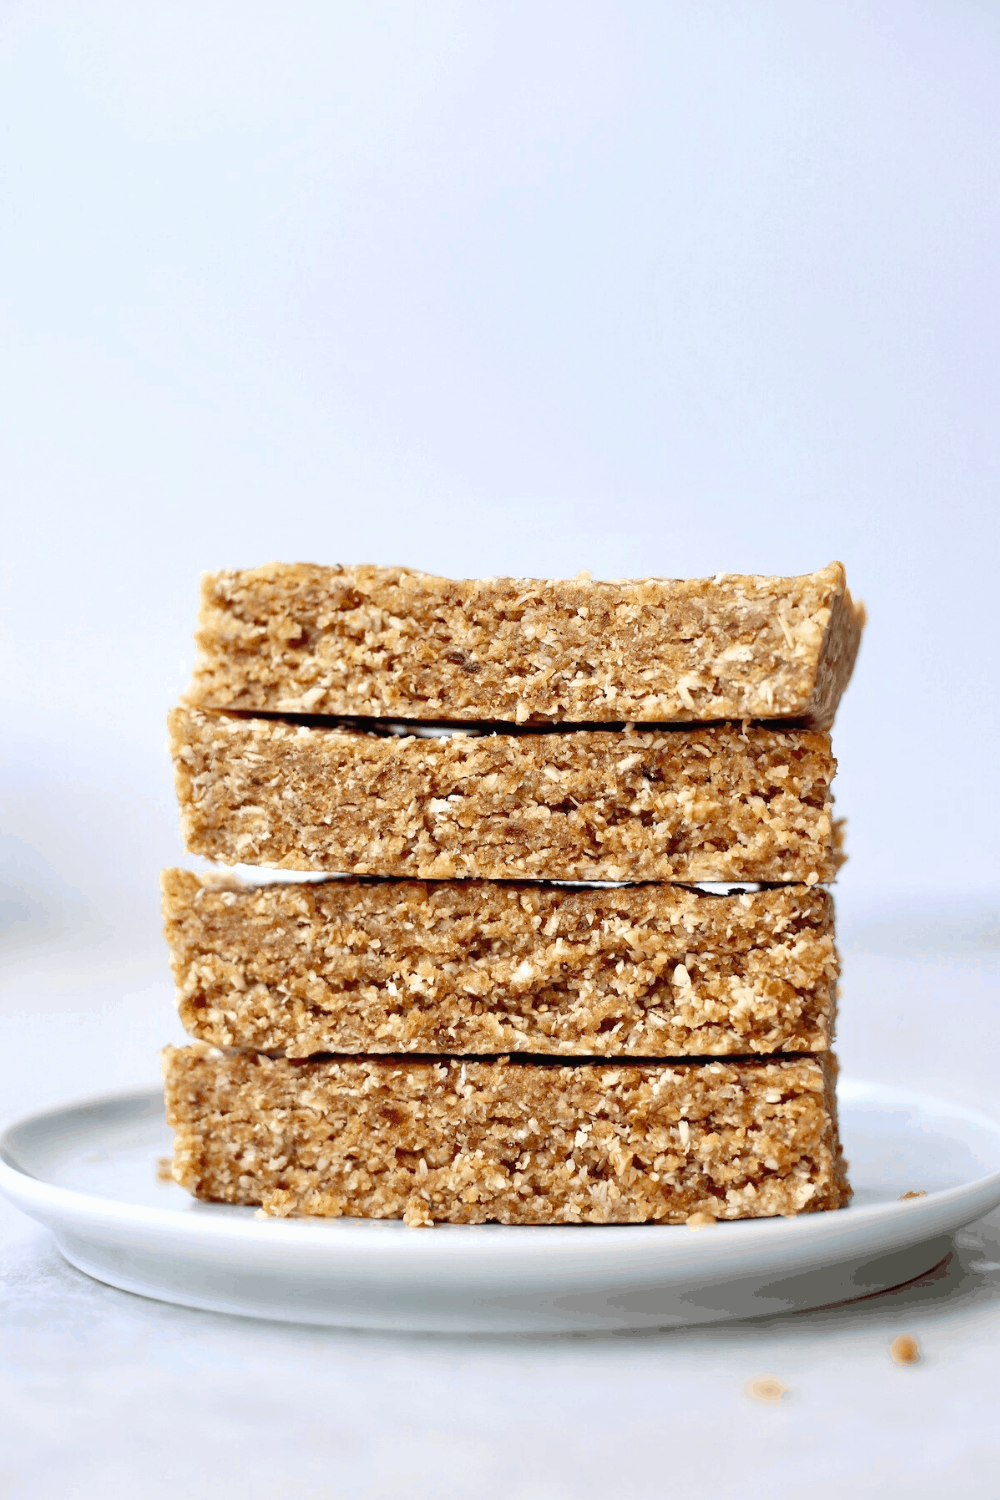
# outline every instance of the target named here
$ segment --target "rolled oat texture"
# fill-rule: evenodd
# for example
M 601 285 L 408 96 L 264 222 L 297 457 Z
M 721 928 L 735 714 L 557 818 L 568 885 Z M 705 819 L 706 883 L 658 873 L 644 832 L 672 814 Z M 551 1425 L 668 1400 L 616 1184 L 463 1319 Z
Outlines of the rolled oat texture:
M 198 1043 L 163 1052 L 168 1118 L 176 1133 L 173 1176 L 201 1199 L 262 1206 L 267 1213 L 405 1219 L 408 1224 L 501 1222 L 507 1224 L 683 1222 L 783 1215 L 841 1207 L 850 1196 L 838 1143 L 832 1056 L 725 1062 L 551 1063 L 501 1059 L 486 1061 L 338 1058 L 298 1064 L 253 1053 L 225 1052 Z
M 840 862 L 830 788 L 836 765 L 826 733 L 726 725 L 695 729 L 451 735 L 441 738 L 389 735 L 208 713 L 182 706 L 170 715 L 171 746 L 184 835 L 189 852 L 228 864 L 242 863 L 308 871 L 430 878 L 797 882 L 812 884 L 832 879 Z
M 661 1057 L 824 1051 L 831 1045 L 838 969 L 831 897 L 820 887 L 791 886 L 729 895 L 707 894 L 664 883 L 601 890 L 520 883 L 335 880 L 312 884 L 244 886 L 168 869 L 162 877 L 164 916 L 182 1021 L 190 1036 L 214 1044 L 305 1056 L 316 1053 L 560 1054 Z
M 339 567 L 273 563 L 260 568 L 207 574 L 203 579 L 196 668 L 187 701 L 199 707 L 424 720 L 687 722 L 788 717 L 828 728 L 852 672 L 865 612 L 851 600 L 841 563 L 796 578 L 726 575 L 700 580 L 643 579 L 614 581 L 509 579 L 452 581 L 408 569 L 367 566 Z

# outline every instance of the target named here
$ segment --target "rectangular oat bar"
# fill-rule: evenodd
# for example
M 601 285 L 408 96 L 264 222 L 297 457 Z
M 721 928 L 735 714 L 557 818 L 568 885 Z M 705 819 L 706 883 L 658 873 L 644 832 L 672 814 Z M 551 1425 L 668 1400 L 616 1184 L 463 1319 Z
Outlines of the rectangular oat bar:
M 198 658 L 187 701 L 198 707 L 421 720 L 686 722 L 789 718 L 828 728 L 855 663 L 865 612 L 851 600 L 841 563 L 795 578 L 729 575 L 697 580 L 545 580 L 502 578 L 455 581 L 399 567 L 273 565 L 204 575 L 197 635 Z
M 212 1044 L 303 1056 L 322 1052 L 458 1054 L 524 1053 L 659 1057 L 825 1051 L 831 1046 L 838 970 L 831 896 L 820 887 L 791 886 L 722 896 L 664 884 L 590 889 L 527 883 L 336 880 L 313 884 L 247 886 L 170 869 L 162 876 L 163 910 L 182 1022 L 191 1036 Z
M 725 725 L 695 729 L 406 737 L 208 713 L 182 706 L 170 715 L 171 746 L 184 835 L 189 852 L 228 864 L 245 863 L 308 871 L 439 878 L 799 882 L 811 884 L 832 879 L 839 863 L 830 789 L 835 767 L 826 733 Z
M 226 1053 L 198 1043 L 164 1053 L 168 1121 L 176 1131 L 173 1177 L 201 1199 L 262 1206 L 269 1214 L 401 1218 L 412 1225 L 498 1221 L 507 1224 L 683 1222 L 693 1216 L 729 1219 L 794 1214 L 843 1206 L 850 1196 L 838 1143 L 832 1056 L 724 1062 L 556 1063 L 507 1059 L 488 1061 L 337 1058 L 299 1064 L 254 1053 Z

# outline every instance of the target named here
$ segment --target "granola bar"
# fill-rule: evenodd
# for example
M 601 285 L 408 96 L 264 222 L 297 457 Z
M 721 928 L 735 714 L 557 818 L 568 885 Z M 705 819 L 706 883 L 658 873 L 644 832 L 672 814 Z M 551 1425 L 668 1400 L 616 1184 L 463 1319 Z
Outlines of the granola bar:
M 164 917 L 182 1022 L 191 1036 L 213 1044 L 305 1056 L 319 1052 L 461 1054 L 523 1053 L 663 1057 L 823 1051 L 831 1045 L 838 969 L 831 897 L 820 887 L 793 886 L 724 895 L 659 884 L 601 889 L 520 883 L 336 880 L 313 884 L 245 886 L 174 869 L 162 875 Z
M 429 878 L 706 881 L 821 882 L 833 878 L 839 862 L 830 788 L 835 766 L 826 733 L 726 725 L 693 729 L 397 737 L 342 727 L 318 727 L 208 713 L 182 706 L 170 715 L 171 743 L 183 830 L 189 851 L 225 863 L 259 864 L 291 869 Z
M 724 575 L 698 580 L 544 580 L 501 578 L 455 581 L 401 568 L 277 564 L 204 575 L 197 635 L 198 658 L 187 701 L 200 707 L 423 720 L 693 722 L 725 719 L 790 718 L 828 728 L 852 670 L 864 621 L 864 610 L 852 601 L 840 563 L 794 578 Z
M 269 1214 L 401 1218 L 414 1227 L 435 1222 L 508 1224 L 681 1222 L 783 1215 L 841 1207 L 850 1196 L 837 1137 L 833 1056 L 723 1062 L 564 1063 L 506 1059 L 488 1061 L 337 1058 L 299 1063 L 252 1053 L 228 1053 L 198 1043 L 164 1052 L 168 1120 L 176 1131 L 173 1177 L 201 1199 L 262 1206 Z

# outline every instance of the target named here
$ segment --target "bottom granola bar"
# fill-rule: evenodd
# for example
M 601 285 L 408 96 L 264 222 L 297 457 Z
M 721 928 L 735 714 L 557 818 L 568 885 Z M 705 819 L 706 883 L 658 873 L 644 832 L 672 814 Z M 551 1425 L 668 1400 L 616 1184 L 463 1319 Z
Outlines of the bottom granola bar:
M 438 1222 L 528 1224 L 679 1222 L 703 1216 L 724 1219 L 794 1214 L 844 1206 L 850 1195 L 837 1134 L 833 1055 L 775 1060 L 573 1063 L 507 1058 L 490 1060 L 336 1057 L 301 1061 L 195 1045 L 164 1051 L 168 1119 L 176 1132 L 173 1177 L 201 1199 L 262 1206 L 269 1214 L 401 1218 L 413 1226 Z

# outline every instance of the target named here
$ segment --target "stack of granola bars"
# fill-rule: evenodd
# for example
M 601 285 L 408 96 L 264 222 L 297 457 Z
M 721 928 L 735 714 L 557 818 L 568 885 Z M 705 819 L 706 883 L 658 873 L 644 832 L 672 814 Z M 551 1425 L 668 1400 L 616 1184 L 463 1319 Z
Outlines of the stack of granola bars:
M 194 1045 L 165 1051 L 168 1113 L 176 1132 L 174 1178 L 200 1197 L 288 1213 L 404 1218 L 407 1223 L 701 1222 L 839 1207 L 849 1196 L 837 1135 L 832 1043 L 838 971 L 829 883 L 841 858 L 832 810 L 829 726 L 856 656 L 863 620 L 838 563 L 807 576 L 620 581 L 495 579 L 456 582 L 403 569 L 274 565 L 205 578 L 193 688 L 169 721 L 186 847 L 219 863 L 309 873 L 304 880 L 164 875 L 165 914 L 182 1019 Z

